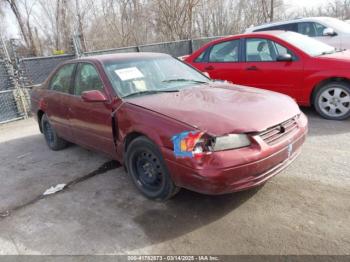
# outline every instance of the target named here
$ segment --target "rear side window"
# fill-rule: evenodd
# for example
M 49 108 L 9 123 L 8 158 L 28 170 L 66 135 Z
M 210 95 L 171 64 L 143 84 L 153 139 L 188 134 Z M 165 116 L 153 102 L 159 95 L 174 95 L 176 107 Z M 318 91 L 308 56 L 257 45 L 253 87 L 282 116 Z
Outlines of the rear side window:
M 53 77 L 50 83 L 49 88 L 49 89 L 65 93 L 69 93 L 72 77 L 74 71 L 75 65 L 76 64 L 67 64 L 60 68 Z
M 233 41 L 228 41 L 222 42 L 213 46 L 210 52 L 209 57 L 209 62 L 238 62 L 239 60 L 239 41 L 241 40 L 231 40 Z
M 77 95 L 82 95 L 80 94 L 86 91 L 96 90 L 103 91 L 103 85 L 98 73 L 94 66 L 91 64 L 86 63 L 82 63 L 80 64 L 79 64 L 76 76 L 74 90 L 74 94 Z

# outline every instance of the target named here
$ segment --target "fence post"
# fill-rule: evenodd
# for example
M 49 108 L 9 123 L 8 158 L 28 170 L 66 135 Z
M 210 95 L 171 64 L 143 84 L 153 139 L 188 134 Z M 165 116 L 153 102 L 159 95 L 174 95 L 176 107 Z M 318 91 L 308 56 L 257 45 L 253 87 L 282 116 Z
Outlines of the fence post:
M 74 52 L 77 58 L 81 57 L 84 53 L 82 51 L 80 40 L 79 36 L 76 34 L 75 33 L 72 37 L 73 46 L 74 48 Z
M 0 44 L 2 47 L 4 55 L 4 59 L 8 73 L 12 79 L 12 83 L 14 87 L 14 96 L 19 98 L 20 107 L 22 107 L 24 118 L 27 119 L 28 117 L 27 105 L 25 95 L 20 85 L 20 76 L 18 70 L 18 63 L 16 54 L 14 44 L 12 40 L 10 42 L 13 54 L 15 58 L 14 62 L 11 61 L 11 58 L 6 46 L 5 42 L 2 36 L 0 34 L 0 39 L 1 43 Z M 18 110 L 20 110 L 18 107 L 17 105 Z
M 193 39 L 191 39 L 193 38 L 189 39 L 189 49 L 190 53 L 188 54 L 192 54 L 193 52 Z

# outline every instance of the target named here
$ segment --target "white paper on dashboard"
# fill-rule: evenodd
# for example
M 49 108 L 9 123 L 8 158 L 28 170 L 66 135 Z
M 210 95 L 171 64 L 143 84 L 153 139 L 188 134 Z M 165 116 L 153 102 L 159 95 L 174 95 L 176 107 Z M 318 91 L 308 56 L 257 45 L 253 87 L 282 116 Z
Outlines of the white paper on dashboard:
M 127 68 L 119 69 L 115 70 L 115 72 L 119 77 L 122 81 L 124 81 L 132 79 L 143 78 L 144 76 L 140 70 L 136 67 L 131 67 Z

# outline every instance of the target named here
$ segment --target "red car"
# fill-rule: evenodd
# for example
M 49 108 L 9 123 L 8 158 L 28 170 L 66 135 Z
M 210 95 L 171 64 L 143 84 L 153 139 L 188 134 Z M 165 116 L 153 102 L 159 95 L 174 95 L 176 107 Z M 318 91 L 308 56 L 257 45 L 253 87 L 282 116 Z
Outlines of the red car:
M 186 62 L 203 72 L 208 72 L 211 78 L 229 81 L 238 84 L 257 87 L 286 94 L 295 99 L 300 106 L 314 106 L 318 113 L 326 119 L 341 120 L 350 117 L 350 51 L 340 51 L 319 41 L 297 33 L 282 31 L 271 31 L 237 35 L 213 41 L 186 58 Z
M 282 94 L 223 83 L 215 83 L 183 62 L 164 54 L 144 53 L 131 53 L 88 57 L 67 62 L 55 70 L 41 88 L 32 91 L 32 110 L 49 147 L 54 150 L 64 149 L 70 142 L 101 152 L 124 164 L 136 186 L 146 197 L 153 199 L 164 200 L 175 194 L 181 187 L 208 194 L 222 194 L 247 189 L 262 184 L 290 164 L 300 152 L 307 130 L 307 119 L 292 99 Z

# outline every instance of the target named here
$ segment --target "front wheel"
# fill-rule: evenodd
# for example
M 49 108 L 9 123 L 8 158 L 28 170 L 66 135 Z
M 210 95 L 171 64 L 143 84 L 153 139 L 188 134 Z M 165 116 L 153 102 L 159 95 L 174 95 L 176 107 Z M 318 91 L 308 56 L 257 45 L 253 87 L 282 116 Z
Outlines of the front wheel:
M 137 188 L 148 198 L 155 200 L 167 200 L 177 193 L 179 189 L 173 182 L 159 150 L 154 143 L 145 137 L 138 137 L 132 141 L 128 147 L 126 154 L 126 164 L 128 172 Z
M 343 82 L 332 82 L 325 85 L 318 90 L 315 96 L 314 101 L 314 105 L 317 112 L 323 117 L 327 119 L 334 120 L 342 120 L 348 118 L 350 115 L 350 88 L 348 84 Z
M 41 125 L 42 129 L 46 142 L 50 149 L 57 151 L 65 148 L 68 146 L 68 142 L 65 140 L 59 137 L 52 126 L 51 125 L 45 113 L 42 117 L 41 121 Z

